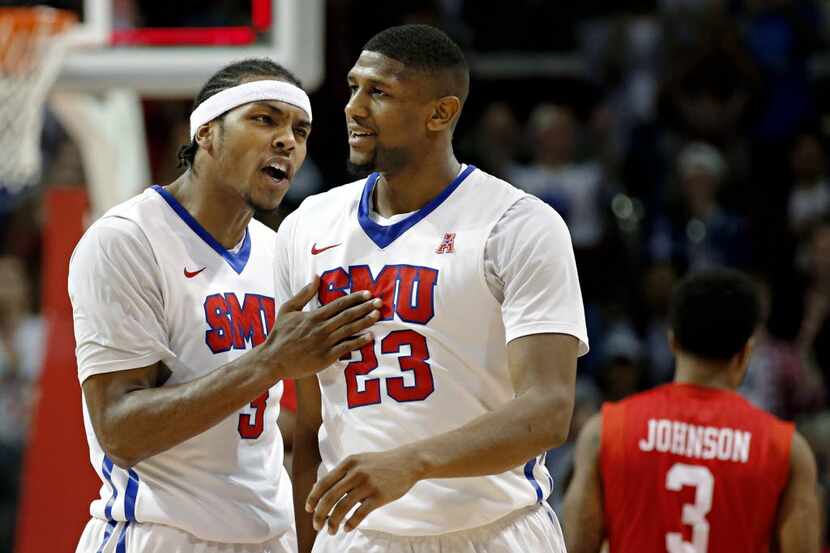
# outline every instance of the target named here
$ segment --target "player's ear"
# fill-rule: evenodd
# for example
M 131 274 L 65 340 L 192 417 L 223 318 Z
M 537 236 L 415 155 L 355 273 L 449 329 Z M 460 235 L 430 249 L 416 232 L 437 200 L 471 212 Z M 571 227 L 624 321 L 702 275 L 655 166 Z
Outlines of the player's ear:
M 200 126 L 197 130 L 194 139 L 200 147 L 209 153 L 213 153 L 216 134 L 216 127 L 212 121 Z
M 755 343 L 755 337 L 750 337 L 743 347 L 738 353 L 738 362 L 741 367 L 745 369 L 748 366 Z
M 754 337 L 750 337 L 750 338 L 739 352 L 734 356 L 732 365 L 735 376 L 735 385 L 739 386 L 744 379 L 748 368 L 755 341 Z
M 459 98 L 455 96 L 446 96 L 437 100 L 433 106 L 433 110 L 427 123 L 427 129 L 434 132 L 442 131 L 446 129 L 451 129 L 461 110 L 461 102 Z

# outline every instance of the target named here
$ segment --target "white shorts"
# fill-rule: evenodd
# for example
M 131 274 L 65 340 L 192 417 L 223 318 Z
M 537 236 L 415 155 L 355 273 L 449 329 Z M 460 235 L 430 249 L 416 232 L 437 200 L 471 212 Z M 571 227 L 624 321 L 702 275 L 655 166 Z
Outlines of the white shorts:
M 566 552 L 562 531 L 554 513 L 545 503 L 517 511 L 490 524 L 468 530 L 432 536 L 400 536 L 369 530 L 357 529 L 347 533 L 341 530 L 334 537 L 324 530 L 319 532 L 312 553 L 562 553 Z
M 75 553 L 297 553 L 296 533 L 293 528 L 267 542 L 258 544 L 237 544 L 203 541 L 182 530 L 163 525 L 146 523 L 124 522 L 110 523 L 93 517 L 85 527 Z

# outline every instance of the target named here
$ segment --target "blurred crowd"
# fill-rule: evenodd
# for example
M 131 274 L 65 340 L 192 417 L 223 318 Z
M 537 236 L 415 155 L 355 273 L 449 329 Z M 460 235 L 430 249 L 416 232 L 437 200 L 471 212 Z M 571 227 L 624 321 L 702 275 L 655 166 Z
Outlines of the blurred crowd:
M 587 418 L 601 405 L 672 379 L 673 362 L 666 338 L 668 307 L 672 286 L 686 273 L 717 265 L 740 268 L 753 276 L 763 296 L 765 314 L 742 393 L 758 405 L 797 424 L 817 454 L 823 486 L 830 489 L 830 177 L 828 173 L 829 106 L 824 93 L 830 83 L 829 3 L 816 0 L 656 0 L 575 6 L 537 0 L 512 0 L 510 10 L 494 0 L 423 0 L 380 9 L 365 0 L 333 0 L 327 3 L 326 79 L 313 96 L 315 123 L 306 163 L 279 213 L 260 216 L 273 227 L 307 195 L 348 181 L 342 108 L 347 97 L 345 75 L 366 39 L 385 26 L 407 22 L 432 23 L 445 29 L 469 52 L 473 73 L 471 95 L 454 138 L 458 157 L 533 193 L 554 207 L 569 225 L 578 264 L 592 350 L 580 360 L 576 407 L 570 441 L 548 455 L 547 463 L 558 483 L 552 502 L 557 509 L 570 475 L 573 439 Z M 41 185 L 17 195 L 0 196 L 0 527 L 12 516 L 15 476 L 36 391 L 42 329 L 38 318 L 39 239 L 39 197 L 51 186 L 84 182 L 75 147 L 49 116 L 44 137 L 45 166 Z M 176 177 L 175 151 L 186 139 L 189 102 L 144 102 L 154 182 L 165 183 Z M 129 7 L 133 22 L 138 2 L 118 2 Z

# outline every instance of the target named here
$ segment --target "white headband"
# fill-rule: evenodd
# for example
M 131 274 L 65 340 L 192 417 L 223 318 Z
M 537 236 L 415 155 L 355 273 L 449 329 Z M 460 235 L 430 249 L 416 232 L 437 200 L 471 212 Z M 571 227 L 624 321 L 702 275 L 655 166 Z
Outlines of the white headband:
M 228 111 L 241 105 L 252 102 L 266 100 L 274 100 L 281 101 L 299 108 L 306 112 L 310 121 L 312 116 L 310 101 L 306 93 L 300 88 L 288 82 L 273 80 L 262 80 L 244 83 L 221 91 L 202 102 L 190 115 L 190 135 L 191 141 L 195 136 L 196 132 L 199 127 Z

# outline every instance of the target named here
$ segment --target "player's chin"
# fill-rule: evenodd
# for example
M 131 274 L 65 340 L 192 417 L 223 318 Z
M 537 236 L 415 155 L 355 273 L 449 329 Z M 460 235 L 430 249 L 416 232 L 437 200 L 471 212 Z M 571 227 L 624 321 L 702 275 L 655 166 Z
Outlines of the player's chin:
M 348 173 L 357 178 L 363 178 L 375 171 L 375 163 L 374 156 L 367 156 L 363 155 L 357 156 L 350 154 L 346 164 Z
M 275 189 L 271 187 L 267 190 L 259 190 L 250 196 L 250 205 L 257 210 L 266 211 L 271 211 L 275 209 L 280 205 L 288 190 L 287 184 L 284 188 Z
M 367 149 L 357 149 L 351 145 L 349 148 L 349 163 L 356 166 L 364 166 L 373 163 L 375 156 L 375 148 Z

